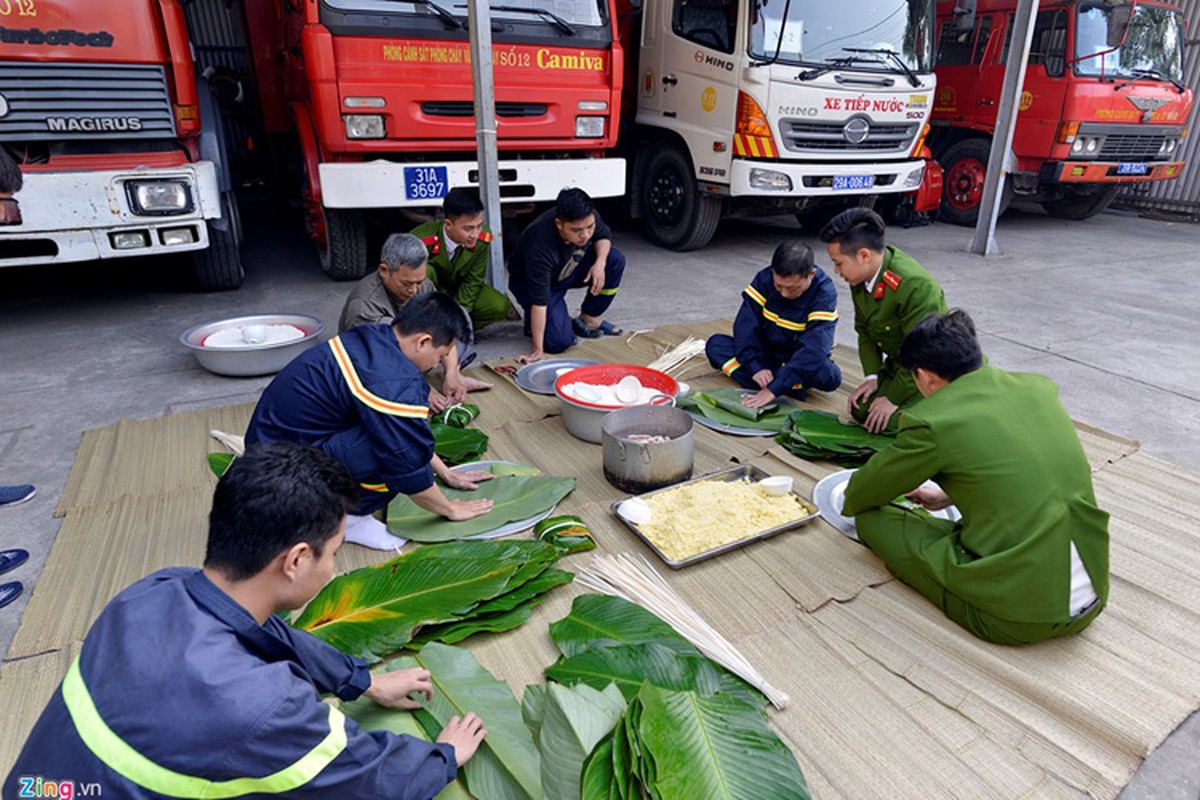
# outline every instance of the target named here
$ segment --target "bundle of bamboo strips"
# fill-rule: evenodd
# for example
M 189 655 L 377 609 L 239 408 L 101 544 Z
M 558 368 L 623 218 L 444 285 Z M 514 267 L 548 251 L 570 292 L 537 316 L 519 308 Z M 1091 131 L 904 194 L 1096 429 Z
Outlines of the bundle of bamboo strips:
M 762 692 L 776 709 L 783 710 L 789 702 L 788 696 L 770 685 L 737 649 L 684 601 L 665 581 L 644 556 L 622 553 L 614 555 L 595 555 L 590 565 L 579 573 L 577 583 L 595 591 L 619 597 L 651 611 L 690 641 L 708 657 L 731 671 Z
M 704 353 L 706 340 L 690 336 L 682 342 L 664 353 L 658 358 L 649 364 L 648 367 L 669 374 L 680 368 L 687 362 L 693 358 Z
M 233 435 L 219 430 L 210 430 L 210 435 L 215 439 L 227 447 L 234 455 L 239 456 L 243 455 L 245 450 L 244 436 Z

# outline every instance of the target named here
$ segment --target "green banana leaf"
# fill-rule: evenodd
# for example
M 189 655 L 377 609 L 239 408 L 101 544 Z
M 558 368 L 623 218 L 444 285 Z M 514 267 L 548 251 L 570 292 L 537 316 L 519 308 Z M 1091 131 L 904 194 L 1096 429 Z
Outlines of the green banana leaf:
M 515 589 L 514 577 L 521 574 L 526 581 L 555 562 L 561 554 L 552 545 L 528 540 L 461 542 L 422 548 L 375 566 L 358 569 L 334 579 L 310 602 L 293 625 L 313 634 L 346 653 L 374 661 L 404 646 L 421 625 L 457 621 L 468 615 L 479 604 Z
M 535 525 L 533 534 L 535 539 L 548 542 L 559 548 L 565 555 L 589 551 L 597 548 L 594 536 L 580 517 L 572 515 L 559 515 L 546 518 Z
M 515 463 L 503 462 L 498 462 L 491 465 L 488 471 L 497 477 L 512 476 L 540 477 L 545 474 L 536 466 Z
M 784 742 L 770 730 L 758 710 L 732 696 L 721 693 L 705 697 L 692 692 L 675 692 L 648 685 L 642 688 L 634 702 L 641 709 L 636 732 L 642 749 L 649 753 L 653 769 L 653 789 L 665 800 L 810 800 L 810 793 L 796 759 Z
M 473 610 L 473 614 L 492 614 L 507 611 L 524 604 L 531 599 L 536 599 L 552 589 L 572 582 L 575 576 L 572 572 L 555 568 L 545 568 L 522 583 L 512 590 L 482 603 Z
M 486 452 L 488 445 L 488 437 L 484 432 L 477 429 L 456 427 L 438 422 L 431 422 L 430 426 L 434 437 L 434 452 L 448 464 L 453 465 L 476 460 Z
M 842 423 L 835 415 L 825 412 L 804 410 L 791 413 L 787 425 L 775 439 L 793 454 L 809 460 L 827 460 L 846 467 L 860 466 L 877 452 L 895 440 L 894 436 L 871 433 L 859 425 Z
M 740 410 L 730 410 L 740 406 L 743 395 L 738 389 L 726 387 L 698 392 L 691 392 L 679 401 L 680 407 L 689 410 L 694 410 L 712 421 L 730 426 L 768 431 L 780 431 L 787 425 L 788 415 L 796 409 L 795 405 L 785 400 L 780 400 L 772 411 L 758 415 L 754 409 L 743 409 L 751 414 L 745 414 Z
M 540 755 L 522 719 L 520 707 L 508 686 L 491 675 L 468 651 L 431 642 L 417 656 L 398 659 L 389 666 L 395 670 L 420 666 L 430 671 L 435 695 L 424 707 L 443 726 L 454 716 L 474 712 L 484 721 L 488 734 L 475 755 L 462 769 L 469 792 L 479 800 L 542 800 Z
M 704 393 L 704 397 L 710 402 L 722 410 L 748 420 L 758 420 L 766 415 L 777 411 L 779 407 L 779 402 L 772 402 L 758 408 L 749 408 L 742 403 L 743 395 L 735 390 L 727 392 L 719 390 Z
M 476 490 L 443 489 L 447 498 L 467 500 L 487 498 L 493 500 L 493 509 L 486 514 L 467 520 L 454 522 L 421 508 L 406 495 L 398 495 L 388 506 L 387 521 L 389 530 L 401 537 L 424 543 L 441 542 L 465 538 L 495 530 L 509 523 L 528 519 L 549 510 L 574 489 L 575 478 L 563 478 L 521 476 L 504 476 L 480 483 Z
M 540 732 L 544 717 L 547 687 L 543 684 L 529 684 L 525 688 L 521 703 L 522 717 L 523 721 L 530 732 L 535 745 L 539 746 Z
M 611 685 L 601 691 L 582 684 L 572 688 L 550 683 L 547 688 L 540 737 L 541 775 L 544 792 L 549 798 L 579 798 L 581 794 L 581 776 L 585 760 L 597 743 L 609 734 L 625 712 L 627 703 L 621 692 Z
M 478 405 L 467 403 L 461 403 L 447 408 L 432 415 L 430 421 L 458 428 L 465 428 L 481 413 Z
M 342 703 L 340 709 L 347 716 L 355 720 L 364 731 L 387 731 L 399 735 L 405 735 L 424 741 L 434 741 L 435 737 L 428 734 L 423 726 L 419 724 L 412 713 L 398 709 L 386 708 L 365 697 L 355 701 Z M 434 800 L 471 800 L 471 796 L 467 791 L 461 779 L 455 779 L 435 796 Z
M 609 736 L 601 740 L 588 757 L 583 766 L 581 778 L 581 800 L 618 800 L 619 796 L 613 763 L 613 737 Z
M 232 464 L 236 457 L 233 453 L 214 452 L 207 455 L 207 460 L 211 471 L 215 474 L 219 480 Z
M 759 691 L 731 672 L 711 661 L 697 648 L 668 624 L 640 606 L 620 598 L 597 594 L 585 594 L 575 598 L 569 616 L 550 624 L 550 636 L 564 657 L 546 669 L 547 677 L 565 683 L 586 682 L 596 688 L 615 681 L 627 696 L 632 696 L 644 679 L 669 688 L 698 690 L 707 693 L 723 690 L 765 710 L 767 700 Z

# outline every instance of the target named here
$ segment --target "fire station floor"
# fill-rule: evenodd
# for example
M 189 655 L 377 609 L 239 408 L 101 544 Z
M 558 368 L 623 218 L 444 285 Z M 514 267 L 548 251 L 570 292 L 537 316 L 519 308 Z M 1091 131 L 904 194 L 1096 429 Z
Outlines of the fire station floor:
M 180 332 L 197 322 L 248 313 L 290 310 L 318 315 L 334 328 L 347 287 L 325 279 L 298 220 L 245 208 L 247 281 L 239 292 L 191 295 L 172 261 L 0 270 L 0 484 L 34 482 L 39 492 L 33 502 L 0 511 L 0 547 L 24 546 L 31 561 L 0 579 L 23 581 L 26 594 L 0 612 L 0 653 L 7 650 L 61 521 L 52 516 L 84 431 L 118 421 L 253 401 L 268 379 L 229 379 L 205 373 L 177 340 Z M 1200 330 L 1192 287 L 1198 227 L 1111 212 L 1081 223 L 1049 219 L 1036 209 L 1017 207 L 1002 219 L 997 235 L 1004 254 L 984 260 L 965 251 L 971 231 L 942 224 L 891 232 L 890 241 L 916 257 L 944 284 L 950 305 L 967 309 L 975 318 L 986 353 L 997 367 L 1042 372 L 1057 380 L 1064 403 L 1075 420 L 1139 442 L 1141 453 L 1193 470 L 1200 470 Z M 630 265 L 610 318 L 628 331 L 733 316 L 740 290 L 781 240 L 799 236 L 817 247 L 819 265 L 829 267 L 816 236 L 781 217 L 724 222 L 710 246 L 696 253 L 677 254 L 653 248 L 635 231 L 616 226 L 616 245 L 625 251 Z M 1120 796 L 1126 800 L 1195 800 L 1200 794 L 1200 714 L 1193 714 L 1147 759 Z M 483 332 L 478 345 L 483 360 L 523 353 L 528 346 L 517 323 L 505 323 Z M 835 278 L 843 302 L 838 344 L 854 345 L 852 315 L 846 286 Z

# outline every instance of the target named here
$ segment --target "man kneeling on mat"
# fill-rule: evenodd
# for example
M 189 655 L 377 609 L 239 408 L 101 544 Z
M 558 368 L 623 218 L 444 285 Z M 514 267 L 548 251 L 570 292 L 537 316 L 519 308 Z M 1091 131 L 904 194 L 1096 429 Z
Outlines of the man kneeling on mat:
M 940 607 L 946 616 L 983 640 L 1017 646 L 1077 633 L 1089 626 L 1105 605 L 1109 590 L 1108 514 L 1097 507 L 1088 463 L 1075 430 L 1051 380 L 1036 374 L 1007 372 L 984 364 L 971 317 L 958 309 L 946 315 L 932 314 L 917 324 L 902 342 L 899 360 L 912 374 L 923 398 L 904 413 L 896 440 L 855 473 L 846 488 L 843 514 L 855 517 L 858 537 L 884 561 L 892 573 Z M 930 511 L 957 505 L 963 519 L 956 523 L 892 504 L 902 494 Z M 940 488 L 924 485 L 931 478 Z

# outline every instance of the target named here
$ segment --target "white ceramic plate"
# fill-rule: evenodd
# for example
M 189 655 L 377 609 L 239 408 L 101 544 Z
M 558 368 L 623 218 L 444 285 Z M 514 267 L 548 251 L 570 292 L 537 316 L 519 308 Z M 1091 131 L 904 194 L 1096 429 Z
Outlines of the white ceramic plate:
M 468 540 L 484 540 L 498 538 L 523 531 L 532 527 L 537 523 L 553 514 L 556 509 L 556 506 L 538 515 L 522 520 L 507 523 L 493 530 L 484 532 L 470 537 L 464 537 Z M 456 472 L 465 472 L 487 470 L 496 465 L 506 465 L 521 466 L 513 462 L 498 460 L 490 460 L 466 463 L 450 468 Z
M 838 530 L 853 539 L 858 540 L 854 518 L 845 516 L 841 513 L 844 506 L 844 495 L 850 478 L 856 470 L 848 469 L 833 473 L 820 480 L 814 488 L 813 499 L 822 518 Z M 955 522 L 961 519 L 962 515 L 954 505 L 944 509 L 927 512 L 934 517 Z M 925 486 L 937 486 L 933 481 L 926 481 Z

